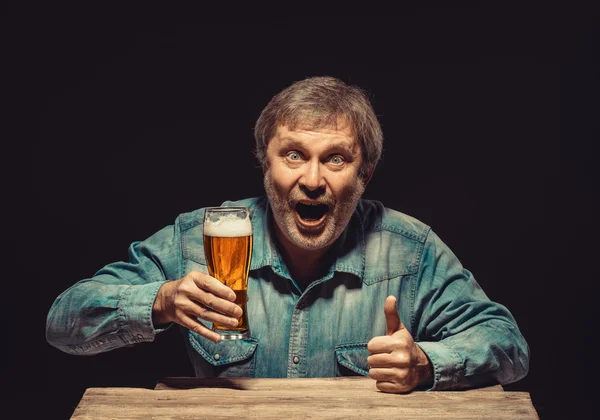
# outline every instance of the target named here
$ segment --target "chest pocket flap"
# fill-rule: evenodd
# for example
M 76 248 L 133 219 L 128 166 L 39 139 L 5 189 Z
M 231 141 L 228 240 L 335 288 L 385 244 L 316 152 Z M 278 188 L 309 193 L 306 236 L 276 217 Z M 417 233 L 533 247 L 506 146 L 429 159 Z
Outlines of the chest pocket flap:
M 249 359 L 254 353 L 258 344 L 257 340 L 253 338 L 246 340 L 241 340 L 223 341 L 216 343 L 202 337 L 197 334 L 190 331 L 189 335 L 189 339 L 192 346 L 207 362 L 214 366 L 221 366 Z
M 367 377 L 369 368 L 367 362 L 367 358 L 370 354 L 367 347 L 367 343 L 351 343 L 347 344 L 342 344 L 335 346 L 335 353 L 337 361 L 340 365 L 348 369 L 353 372 Z

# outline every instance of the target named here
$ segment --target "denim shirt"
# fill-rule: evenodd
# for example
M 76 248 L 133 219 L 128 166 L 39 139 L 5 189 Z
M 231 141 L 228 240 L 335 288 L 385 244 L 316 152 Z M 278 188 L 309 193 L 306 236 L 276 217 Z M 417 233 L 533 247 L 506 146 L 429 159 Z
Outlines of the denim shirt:
M 470 272 L 464 268 L 453 253 L 427 225 L 407 215 L 387 208 L 377 201 L 361 200 L 346 229 L 334 245 L 335 259 L 324 276 L 304 288 L 291 277 L 274 241 L 270 209 L 267 198 L 254 198 L 222 205 L 250 207 L 254 241 L 250 272 L 247 309 L 251 334 L 248 340 L 212 342 L 182 327 L 189 355 L 197 377 L 326 377 L 369 374 L 367 343 L 374 337 L 385 335 L 384 301 L 388 295 L 394 295 L 402 322 L 431 361 L 434 375 L 433 390 L 456 389 L 496 383 L 506 384 L 521 379 L 528 371 L 529 349 L 512 316 L 504 306 L 489 300 Z M 129 249 L 129 262 L 110 263 L 91 278 L 80 281 L 59 296 L 49 311 L 47 322 L 47 339 L 52 345 L 65 352 L 76 355 L 90 355 L 141 342 L 150 342 L 161 330 L 152 325 L 152 307 L 158 290 L 164 281 L 178 279 L 195 269 L 207 274 L 203 245 L 204 208 L 179 216 L 174 223 L 142 242 L 134 242 Z

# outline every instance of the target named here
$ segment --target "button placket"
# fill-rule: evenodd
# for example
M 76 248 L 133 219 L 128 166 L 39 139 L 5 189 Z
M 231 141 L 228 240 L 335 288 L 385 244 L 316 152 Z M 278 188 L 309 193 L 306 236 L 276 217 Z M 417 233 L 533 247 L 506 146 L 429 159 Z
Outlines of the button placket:
M 291 378 L 296 377 L 306 377 L 306 363 L 301 363 L 303 354 L 305 355 L 307 341 L 308 325 L 308 312 L 305 303 L 306 296 L 302 295 L 296 305 L 292 318 L 290 336 L 288 359 L 288 371 L 287 376 Z

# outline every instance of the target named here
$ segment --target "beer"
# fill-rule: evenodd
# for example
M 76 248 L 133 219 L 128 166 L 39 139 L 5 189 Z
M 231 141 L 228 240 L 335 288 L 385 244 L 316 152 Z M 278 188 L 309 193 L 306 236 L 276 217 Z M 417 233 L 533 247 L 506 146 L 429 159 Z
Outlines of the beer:
M 209 274 L 231 288 L 236 294 L 235 303 L 243 309 L 243 314 L 238 321 L 238 325 L 233 327 L 213 323 L 213 329 L 221 334 L 223 339 L 239 339 L 249 337 L 249 327 L 246 307 L 248 280 L 253 244 L 252 229 L 248 209 L 236 207 L 220 207 L 206 209 L 204 225 L 204 250 Z

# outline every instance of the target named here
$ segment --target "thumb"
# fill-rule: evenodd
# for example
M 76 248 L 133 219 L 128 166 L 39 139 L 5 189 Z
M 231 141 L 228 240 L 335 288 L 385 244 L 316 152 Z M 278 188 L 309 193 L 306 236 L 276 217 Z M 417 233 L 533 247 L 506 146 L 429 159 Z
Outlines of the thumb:
M 384 306 L 384 311 L 386 319 L 386 335 L 390 336 L 391 335 L 400 330 L 405 329 L 405 327 L 401 321 L 396 307 L 396 298 L 393 296 L 387 296 Z

